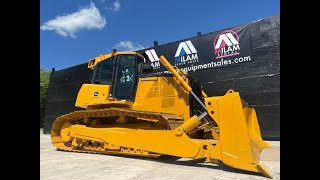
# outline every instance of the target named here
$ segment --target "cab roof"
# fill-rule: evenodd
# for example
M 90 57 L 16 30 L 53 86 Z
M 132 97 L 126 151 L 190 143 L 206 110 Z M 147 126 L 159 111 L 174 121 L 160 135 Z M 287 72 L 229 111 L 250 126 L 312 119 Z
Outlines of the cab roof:
M 136 52 L 124 51 L 122 52 L 114 52 L 107 54 L 98 56 L 94 58 L 89 60 L 88 67 L 88 68 L 93 69 L 94 69 L 95 66 L 100 62 L 117 55 L 121 55 L 125 54 L 130 55 L 137 55 L 143 58 L 145 58 L 142 55 Z

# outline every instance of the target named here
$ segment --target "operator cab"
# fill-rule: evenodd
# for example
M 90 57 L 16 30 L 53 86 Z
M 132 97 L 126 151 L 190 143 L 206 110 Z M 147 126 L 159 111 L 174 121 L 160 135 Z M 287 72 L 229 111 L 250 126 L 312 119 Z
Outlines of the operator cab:
M 91 83 L 94 84 L 110 85 L 110 96 L 118 99 L 132 101 L 134 100 L 135 94 L 137 87 L 138 76 L 146 71 L 150 71 L 150 67 L 145 64 L 145 60 L 143 56 L 135 52 L 116 52 L 114 49 L 113 53 L 107 55 L 103 55 L 91 60 L 88 65 L 89 68 L 94 69 L 92 74 Z

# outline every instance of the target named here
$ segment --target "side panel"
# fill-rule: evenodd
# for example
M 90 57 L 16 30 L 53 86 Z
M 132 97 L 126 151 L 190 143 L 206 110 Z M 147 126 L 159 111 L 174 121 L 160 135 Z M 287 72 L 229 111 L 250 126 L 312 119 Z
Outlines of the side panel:
M 89 105 L 102 104 L 107 104 L 110 90 L 110 86 L 108 85 L 90 84 L 83 84 L 78 94 L 75 106 L 80 107 L 85 107 Z
M 185 120 L 190 118 L 189 101 L 189 96 L 176 82 L 172 77 L 149 77 L 145 78 L 140 78 L 138 82 L 138 86 L 135 101 L 132 107 L 133 110 L 147 111 L 156 112 L 168 113 L 177 115 L 184 118 Z

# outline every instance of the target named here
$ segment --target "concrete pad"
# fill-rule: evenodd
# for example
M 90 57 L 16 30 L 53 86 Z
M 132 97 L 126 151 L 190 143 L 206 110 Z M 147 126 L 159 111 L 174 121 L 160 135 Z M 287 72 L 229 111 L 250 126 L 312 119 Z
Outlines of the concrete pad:
M 57 151 L 51 143 L 50 135 L 42 134 L 43 130 L 40 128 L 40 179 L 45 180 L 53 180 L 58 179 L 65 180 L 74 179 L 80 180 L 111 179 L 121 180 L 134 179 L 152 179 L 161 180 L 174 179 L 195 180 L 200 179 L 229 180 L 247 179 L 251 180 L 262 179 L 268 179 L 258 174 L 231 168 L 222 164 L 217 165 L 210 163 L 206 163 L 201 160 L 194 160 L 183 158 L 173 158 L 175 157 L 157 159 L 151 158 L 144 158 L 120 156 L 80 153 L 67 152 L 61 151 Z M 267 149 L 264 149 L 260 155 L 260 163 L 273 175 L 273 179 L 280 179 L 280 141 L 268 141 L 271 147 Z

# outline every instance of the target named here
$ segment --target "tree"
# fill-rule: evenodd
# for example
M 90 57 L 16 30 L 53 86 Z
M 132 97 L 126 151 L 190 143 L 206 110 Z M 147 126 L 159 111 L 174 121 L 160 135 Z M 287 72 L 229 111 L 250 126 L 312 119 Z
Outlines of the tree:
M 49 71 L 44 68 L 40 68 L 40 127 L 43 127 L 44 118 L 45 112 L 46 98 L 47 94 L 48 86 L 50 79 L 50 71 Z

